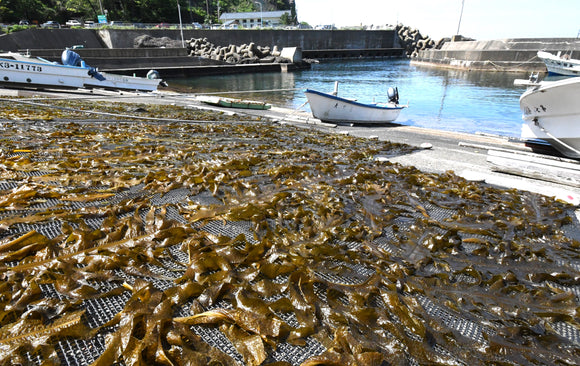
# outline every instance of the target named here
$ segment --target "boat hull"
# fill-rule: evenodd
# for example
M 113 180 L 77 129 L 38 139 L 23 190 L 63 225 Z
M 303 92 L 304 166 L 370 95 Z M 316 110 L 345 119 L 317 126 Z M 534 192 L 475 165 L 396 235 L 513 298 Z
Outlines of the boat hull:
M 389 123 L 395 121 L 404 107 L 399 105 L 391 104 L 382 105 L 376 104 L 365 104 L 312 90 L 306 89 L 305 93 L 309 102 L 313 116 L 325 122 L 359 123 L 362 124 L 378 124 Z
M 520 98 L 520 107 L 523 113 L 522 138 L 527 139 L 539 138 L 548 142 L 565 156 L 578 159 L 580 155 L 580 102 L 580 78 L 569 78 L 557 81 L 543 81 L 536 86 L 527 90 Z
M 157 89 L 161 81 L 160 79 L 152 79 L 106 73 L 101 73 L 105 80 L 98 80 L 90 75 L 91 69 L 84 67 L 63 65 L 35 59 L 26 60 L 22 60 L 23 57 L 18 57 L 22 59 L 0 58 L 0 84 L 15 87 L 39 87 L 62 88 L 97 88 L 119 90 L 153 91 Z

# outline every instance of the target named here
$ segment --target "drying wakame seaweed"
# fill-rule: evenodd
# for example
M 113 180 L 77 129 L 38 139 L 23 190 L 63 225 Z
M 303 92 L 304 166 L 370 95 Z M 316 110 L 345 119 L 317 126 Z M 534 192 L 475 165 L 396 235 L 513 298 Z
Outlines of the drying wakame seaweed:
M 326 133 L 225 116 L 212 123 L 119 120 L 83 121 L 84 113 L 63 109 L 51 112 L 37 106 L 14 108 L 5 102 L 0 159 L 0 364 L 42 365 L 391 365 L 403 364 L 515 365 L 580 364 L 580 247 L 573 207 L 544 196 L 466 181 L 450 172 L 436 175 L 373 158 L 412 152 L 409 146 Z M 212 116 L 172 106 L 142 106 L 150 117 L 206 120 Z M 126 115 L 136 106 L 100 106 L 88 102 L 74 107 Z

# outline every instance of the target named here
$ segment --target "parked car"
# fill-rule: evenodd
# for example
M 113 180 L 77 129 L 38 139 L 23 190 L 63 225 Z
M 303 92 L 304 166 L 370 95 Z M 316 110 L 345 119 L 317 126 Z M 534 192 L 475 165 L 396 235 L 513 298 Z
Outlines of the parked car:
M 95 27 L 95 22 L 93 21 L 85 21 L 84 23 L 84 27 L 87 28 L 91 28 Z
M 27 20 L 20 20 L 19 23 L 19 25 L 29 25 L 29 21 Z
M 194 22 L 193 21 L 192 25 L 194 29 L 202 29 L 203 27 L 200 23 Z
M 69 20 L 64 24 L 69 27 L 78 26 L 82 26 L 82 24 L 79 20 L 73 19 L 74 20 Z
M 133 27 L 133 24 L 128 22 L 120 21 L 111 21 L 108 26 L 122 28 L 126 28 Z
M 42 24 L 41 25 L 42 28 L 60 28 L 60 24 L 59 23 L 55 21 L 50 20 Z

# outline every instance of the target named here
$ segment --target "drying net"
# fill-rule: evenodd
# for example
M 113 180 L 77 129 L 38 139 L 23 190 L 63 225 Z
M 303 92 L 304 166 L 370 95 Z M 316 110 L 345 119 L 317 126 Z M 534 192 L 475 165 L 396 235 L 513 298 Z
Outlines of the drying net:
M 381 365 L 578 364 L 580 360 L 580 326 L 578 322 L 580 288 L 579 225 L 572 207 L 544 196 L 465 181 L 452 173 L 430 174 L 375 158 L 413 153 L 407 146 L 264 123 L 219 123 L 53 122 L 4 122 L 0 160 L 0 364 L 121 365 Z

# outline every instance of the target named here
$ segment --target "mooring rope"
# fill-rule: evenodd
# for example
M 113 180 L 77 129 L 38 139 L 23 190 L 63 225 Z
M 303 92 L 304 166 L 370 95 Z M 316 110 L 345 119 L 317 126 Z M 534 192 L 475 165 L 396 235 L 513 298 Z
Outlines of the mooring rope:
M 256 93 L 276 92 L 285 91 L 290 91 L 303 90 L 303 88 L 290 88 L 286 89 L 273 89 L 257 90 L 235 91 L 210 92 L 206 93 L 200 93 L 195 95 L 209 95 L 230 94 L 235 94 Z
M 111 117 L 132 119 L 165 122 L 199 123 L 214 123 L 220 121 L 212 120 L 187 120 L 167 118 L 130 115 L 115 113 L 94 111 L 84 110 L 74 108 L 58 106 L 24 100 L 19 100 L 0 98 L 0 101 L 21 103 L 45 108 L 49 108 L 62 110 L 72 112 L 87 114 L 91 114 Z
M 486 60 L 485 62 L 487 62 L 494 66 L 498 69 L 508 69 L 521 66 L 531 62 L 533 60 L 539 57 L 536 55 L 531 58 L 518 64 L 510 66 L 505 66 L 499 65 L 494 62 L 490 60 Z
M 269 92 L 292 91 L 301 90 L 304 88 L 288 88 L 284 89 L 275 89 L 257 90 L 213 92 L 196 94 L 197 93 L 185 94 L 168 94 L 166 95 L 153 93 L 136 95 L 132 94 L 122 95 L 123 94 L 105 95 L 76 96 L 75 98 L 81 100 L 87 100 L 104 99 L 102 100 L 133 98 L 153 98 L 182 100 L 193 99 L 197 96 L 227 94 L 265 93 Z M 161 118 L 140 116 L 106 112 L 83 110 L 69 107 L 57 106 L 49 104 L 36 102 L 40 98 L 12 99 L 0 98 L 0 101 L 9 102 L 13 102 L 47 108 L 57 109 L 72 112 L 105 116 L 109 117 L 168 122 L 184 122 L 193 123 L 197 122 L 201 123 L 214 122 L 216 121 L 207 121 L 185 120 L 166 118 Z M 285 116 L 283 119 L 292 117 L 309 102 L 307 101 Z M 70 100 L 70 97 L 55 97 L 47 100 Z
M 563 146 L 572 151 L 579 156 L 580 156 L 580 151 L 579 151 L 573 147 L 568 144 L 567 144 L 549 132 L 541 125 L 539 121 L 535 120 L 537 121 L 533 121 L 540 129 L 543 132 L 549 137 L 551 138 Z

